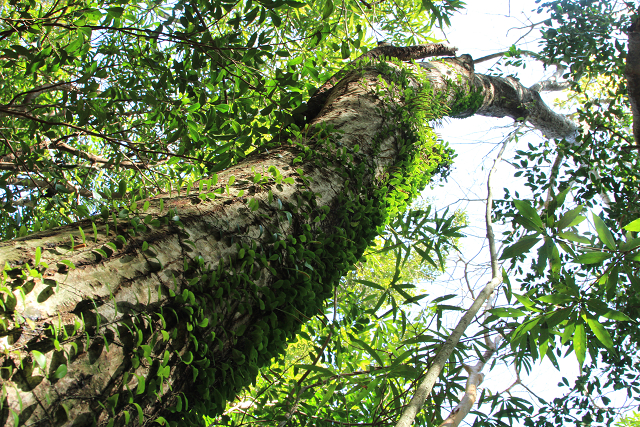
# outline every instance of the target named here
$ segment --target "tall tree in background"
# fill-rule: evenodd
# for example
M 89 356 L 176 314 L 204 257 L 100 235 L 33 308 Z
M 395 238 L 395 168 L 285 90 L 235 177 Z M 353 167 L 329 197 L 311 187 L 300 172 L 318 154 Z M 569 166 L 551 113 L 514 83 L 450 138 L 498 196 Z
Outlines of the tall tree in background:
M 600 243 L 571 231 L 584 208 L 563 211 L 563 200 L 576 179 L 563 179 L 558 165 L 550 184 L 536 186 L 549 197 L 541 214 L 535 204 L 519 200 L 498 212 L 518 225 L 502 258 L 515 260 L 543 240 L 534 271 L 549 282 L 518 298 L 524 307 L 493 310 L 495 316 L 528 316 L 525 329 L 501 322 L 518 364 L 562 348 L 549 343 L 557 329 L 569 338 L 582 365 L 587 347 L 592 354 L 615 345 L 599 316 L 615 320 L 638 318 L 621 305 L 629 296 L 614 291 L 612 268 L 627 269 L 618 276 L 632 294 L 637 244 L 608 230 L 633 220 L 633 191 L 620 191 L 619 181 L 636 176 L 629 170 L 606 174 L 576 142 L 576 124 L 545 107 L 536 90 L 524 88 L 516 80 L 476 75 L 470 56 L 457 57 L 444 45 L 374 48 L 365 36 L 368 26 L 398 36 L 391 43 L 401 46 L 424 42 L 432 24 L 444 25 L 461 3 L 327 2 L 150 3 L 15 2 L 4 5 L 0 35 L 5 86 L 0 107 L 3 207 L 0 214 L 2 278 L 2 405 L 0 417 L 4 424 L 92 425 L 195 424 L 222 414 L 215 423 L 238 422 L 230 416 L 247 405 L 237 404 L 224 415 L 226 404 L 249 383 L 273 389 L 279 381 L 256 382 L 257 374 L 297 336 L 303 323 L 326 309 L 333 318 L 308 364 L 298 364 L 290 394 L 264 393 L 259 405 L 248 404 L 261 422 L 304 420 L 318 424 L 373 418 L 372 424 L 394 423 L 403 410 L 411 423 L 440 375 L 457 380 L 461 364 L 442 369 L 446 360 L 462 360 L 454 349 L 464 327 L 448 338 L 436 329 L 414 327 L 395 301 L 400 294 L 409 304 L 418 300 L 399 279 L 399 268 L 412 252 L 438 268 L 448 238 L 458 236 L 451 218 L 430 218 L 423 213 L 402 215 L 411 199 L 435 176 L 445 174 L 452 155 L 426 124 L 443 117 L 481 114 L 527 120 L 549 137 L 563 139 L 554 161 L 561 165 L 572 149 L 581 187 L 574 200 L 610 192 L 620 198 L 607 206 L 609 228 L 594 217 Z M 395 226 L 396 272 L 380 296 L 365 295 L 370 307 L 353 295 L 339 316 L 337 286 L 375 237 L 392 221 Z M 561 256 L 576 262 L 608 292 L 588 284 L 583 291 L 568 282 L 571 272 L 561 265 Z M 403 345 L 384 355 L 372 345 L 382 335 L 371 333 L 379 309 L 383 330 L 392 331 Z M 431 410 L 417 416 L 426 422 L 440 419 L 439 406 L 456 388 L 431 397 Z M 373 362 L 367 368 L 346 360 L 347 343 L 356 345 Z M 481 305 L 504 276 L 492 251 L 493 280 L 476 305 Z M 553 64 L 564 46 L 548 31 L 548 59 Z M 403 62 L 437 55 L 450 57 L 419 66 Z M 634 333 L 619 329 L 618 348 Z M 373 289 L 381 285 L 360 276 L 358 284 Z M 407 403 L 414 381 L 421 399 Z M 603 124 L 620 135 L 625 123 Z M 592 70 L 613 79 L 620 70 Z M 331 76 L 362 52 L 366 57 Z M 334 380 L 356 378 L 346 389 Z M 574 71 L 577 89 L 585 66 Z M 491 195 L 488 204 L 488 232 L 491 228 Z M 628 120 L 623 107 L 614 120 Z M 638 162 L 632 156 L 614 167 Z M 612 365 L 633 370 L 631 362 Z M 336 374 L 334 366 L 352 370 Z M 330 341 L 340 333 L 345 342 Z

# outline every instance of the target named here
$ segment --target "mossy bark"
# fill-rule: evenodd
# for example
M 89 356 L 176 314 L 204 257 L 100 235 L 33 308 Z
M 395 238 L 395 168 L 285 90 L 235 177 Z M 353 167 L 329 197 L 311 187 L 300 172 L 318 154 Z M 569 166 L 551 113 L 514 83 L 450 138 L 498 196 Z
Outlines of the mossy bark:
M 383 75 L 375 67 L 353 71 L 333 88 L 323 109 L 312 122 L 285 145 L 254 153 L 241 163 L 217 175 L 217 183 L 207 182 L 202 190 L 161 195 L 126 211 L 112 212 L 108 216 L 42 232 L 0 244 L 0 265 L 6 265 L 1 291 L 5 307 L 0 316 L 5 325 L 0 335 L 2 389 L 0 425 L 13 425 L 17 416 L 21 425 L 129 425 L 149 424 L 160 416 L 176 424 L 193 425 L 202 413 L 218 414 L 239 389 L 254 380 L 258 368 L 285 349 L 287 340 L 297 334 L 300 324 L 320 310 L 342 274 L 352 266 L 392 212 L 401 209 L 447 158 L 443 148 L 432 141 L 419 141 L 414 134 L 421 124 L 414 121 L 407 93 L 418 93 L 424 83 L 442 106 L 458 105 L 460 115 L 478 113 L 504 115 L 505 109 L 533 110 L 499 95 L 493 81 L 514 87 L 513 82 L 475 76 L 472 69 L 453 59 L 423 68 L 407 65 L 419 78 L 407 76 L 400 86 L 384 87 L 398 76 Z M 399 66 L 391 64 L 388 69 L 392 75 Z

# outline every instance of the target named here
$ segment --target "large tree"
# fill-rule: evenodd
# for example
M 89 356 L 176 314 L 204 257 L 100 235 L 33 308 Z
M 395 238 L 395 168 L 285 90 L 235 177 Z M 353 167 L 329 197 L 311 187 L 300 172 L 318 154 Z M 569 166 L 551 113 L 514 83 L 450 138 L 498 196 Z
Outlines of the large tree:
M 452 155 L 428 125 L 444 117 L 466 117 L 475 114 L 526 120 L 550 137 L 576 141 L 577 126 L 544 105 L 536 89 L 524 88 L 516 79 L 475 75 L 473 59 L 440 44 L 371 47 L 358 20 L 379 19 L 382 29 L 398 35 L 395 45 L 416 43 L 418 22 L 445 23 L 458 3 L 431 4 L 346 2 L 338 6 L 330 0 L 320 3 L 295 1 L 220 3 L 199 2 L 9 3 L 2 12 L 3 79 L 11 83 L 1 95 L 3 204 L 0 226 L 6 241 L 0 244 L 3 375 L 1 419 L 5 425 L 137 425 L 155 421 L 192 425 L 221 413 L 232 398 L 299 333 L 302 324 L 317 313 L 370 243 L 431 179 L 446 173 Z M 537 218 L 523 204 L 520 211 L 538 228 Z M 418 65 L 410 61 L 432 56 L 444 57 Z M 337 59 L 354 59 L 344 69 Z M 500 280 L 496 266 L 493 287 Z

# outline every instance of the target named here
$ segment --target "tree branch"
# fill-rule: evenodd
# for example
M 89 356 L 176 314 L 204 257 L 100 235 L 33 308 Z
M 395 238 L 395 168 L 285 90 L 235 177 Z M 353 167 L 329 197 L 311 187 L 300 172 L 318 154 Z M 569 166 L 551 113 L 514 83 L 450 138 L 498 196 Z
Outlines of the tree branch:
M 503 51 L 495 53 L 473 60 L 476 64 L 494 59 L 501 58 L 512 52 L 510 51 Z M 540 55 L 532 51 L 524 50 L 520 50 L 519 53 L 524 54 L 531 57 L 535 59 L 539 59 Z
M 552 76 L 547 79 L 534 84 L 528 89 L 533 90 L 538 92 L 542 92 L 557 91 L 568 89 L 571 87 L 571 82 L 565 81 L 559 82 L 558 79 L 561 78 L 566 68 L 560 65 L 556 65 L 556 70 Z
M 636 18 L 628 30 L 628 53 L 626 62 L 625 73 L 627 80 L 627 86 L 630 104 L 632 108 L 633 126 L 633 133 L 636 145 L 640 154 L 640 30 L 640 18 Z
M 454 56 L 457 48 L 440 43 L 402 47 L 397 47 L 383 42 L 382 44 L 362 55 L 350 63 L 351 64 L 363 59 L 368 58 L 376 59 L 384 57 L 389 57 L 398 59 L 402 61 L 407 61 L 421 59 L 436 56 Z M 319 114 L 334 86 L 347 74 L 349 67 L 347 66 L 339 71 L 319 88 L 312 96 L 307 103 L 307 109 L 305 113 L 306 118 L 306 122 L 309 122 Z
M 413 422 L 417 414 L 422 408 L 427 398 L 430 394 L 436 381 L 443 369 L 445 364 L 467 328 L 472 321 L 486 300 L 493 292 L 502 279 L 499 277 L 491 280 L 479 294 L 471 306 L 462 317 L 453 331 L 444 343 L 434 358 L 433 362 L 404 412 L 396 424 L 396 427 L 409 427 Z
M 61 82 L 59 83 L 45 84 L 34 88 L 28 91 L 22 92 L 14 96 L 14 98 L 7 104 L 3 107 L 9 107 L 13 106 L 20 97 L 24 96 L 24 100 L 18 105 L 23 106 L 29 105 L 39 94 L 58 90 L 75 91 L 80 91 L 71 84 L 74 82 Z
M 40 179 L 14 178 L 8 178 L 5 184 L 16 186 L 26 187 L 43 191 L 56 191 L 55 185 L 46 180 Z M 63 183 L 57 183 L 57 185 L 61 185 L 70 193 L 72 192 L 77 194 L 86 198 L 93 198 L 93 192 L 79 186 L 76 186 L 68 182 Z M 98 193 L 103 197 L 104 197 L 104 193 Z M 18 204 L 15 201 L 14 204 Z

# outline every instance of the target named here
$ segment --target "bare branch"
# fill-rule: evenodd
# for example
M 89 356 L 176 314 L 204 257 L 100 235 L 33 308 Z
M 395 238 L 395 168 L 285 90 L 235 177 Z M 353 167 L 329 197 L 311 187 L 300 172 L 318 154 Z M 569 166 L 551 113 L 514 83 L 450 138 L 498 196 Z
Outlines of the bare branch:
M 44 191 L 50 190 L 56 192 L 56 186 L 52 183 L 42 179 L 10 178 L 5 181 L 9 185 L 24 187 Z M 62 185 L 68 193 L 75 193 L 86 198 L 93 198 L 93 192 L 84 188 L 72 184 L 68 182 L 63 182 L 65 183 L 58 182 L 57 185 Z M 13 204 L 18 204 L 15 200 Z M 103 196 L 105 195 L 101 194 L 99 195 Z
M 57 91 L 57 90 L 74 91 L 78 92 L 79 90 L 77 87 L 73 86 L 72 82 L 58 82 L 60 83 L 45 84 L 34 88 L 28 91 L 22 92 L 16 95 L 5 107 L 9 107 L 13 106 L 20 97 L 24 96 L 24 98 L 19 105 L 24 106 L 28 105 L 39 95 L 46 92 Z
M 501 276 L 491 279 L 489 282 L 474 301 L 472 305 L 461 318 L 456 327 L 444 343 L 434 358 L 432 364 L 408 405 L 397 423 L 395 427 L 408 427 L 412 425 L 417 414 L 422 408 L 427 398 L 430 394 L 436 381 L 450 356 L 465 331 L 489 296 L 493 293 L 496 287 L 502 280 Z
M 558 91 L 568 89 L 571 87 L 571 82 L 566 81 L 560 82 L 558 80 L 563 74 L 566 69 L 565 67 L 560 65 L 556 65 L 556 70 L 553 75 L 549 78 L 533 85 L 528 89 L 533 90 L 540 92 L 548 91 Z
M 476 64 L 494 59 L 502 58 L 503 57 L 510 53 L 510 51 L 502 51 L 496 53 L 485 56 L 478 59 L 474 59 L 474 63 Z M 540 55 L 535 52 L 526 50 L 521 50 L 518 52 L 525 55 L 536 59 L 540 59 Z
M 79 136 L 81 133 L 72 133 L 54 141 L 44 142 L 32 147 L 31 150 L 46 149 L 50 149 L 62 151 L 91 162 L 91 166 L 94 168 L 112 169 L 116 167 L 115 161 L 75 148 L 61 141 Z M 127 160 L 125 161 L 120 161 L 117 165 L 124 169 L 138 169 L 136 170 L 148 169 L 163 164 L 167 160 L 163 160 L 152 164 L 141 162 L 135 162 Z M 20 166 L 7 160 L 14 160 L 26 154 L 20 151 L 0 157 L 3 161 L 0 162 L 0 170 L 21 170 Z

